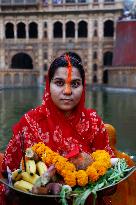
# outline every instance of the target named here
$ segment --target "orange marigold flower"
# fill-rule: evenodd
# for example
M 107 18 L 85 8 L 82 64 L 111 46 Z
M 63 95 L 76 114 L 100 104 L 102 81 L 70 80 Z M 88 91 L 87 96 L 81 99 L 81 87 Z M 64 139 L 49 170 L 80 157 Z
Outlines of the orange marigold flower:
M 68 186 L 74 187 L 76 184 L 76 172 L 77 171 L 73 172 L 67 170 L 67 173 L 65 177 L 64 178 L 65 184 L 70 185 Z
M 109 153 L 104 150 L 98 150 L 94 152 L 93 151 L 92 156 L 96 162 L 97 161 L 104 160 L 105 161 L 106 159 L 106 161 L 109 160 L 110 160 L 110 156 Z
M 76 168 L 74 164 L 70 162 L 65 163 L 65 166 L 62 168 L 68 170 L 74 172 L 72 171 L 76 171 Z
M 93 163 L 92 166 L 93 167 L 94 167 L 99 175 L 100 176 L 102 176 L 106 173 L 107 169 L 103 164 L 103 162 L 99 161 L 97 161 Z
M 88 176 L 90 181 L 94 182 L 98 180 L 99 179 L 99 175 L 94 167 L 90 166 L 89 166 L 86 171 L 86 172 Z
M 79 170 L 76 174 L 77 182 L 79 186 L 83 186 L 87 185 L 88 181 L 88 176 L 85 170 Z

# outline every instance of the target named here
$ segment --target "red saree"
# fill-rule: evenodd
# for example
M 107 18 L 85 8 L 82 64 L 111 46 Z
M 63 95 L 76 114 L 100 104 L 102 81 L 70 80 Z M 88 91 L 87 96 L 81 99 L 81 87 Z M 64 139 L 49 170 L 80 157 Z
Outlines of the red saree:
M 65 155 L 70 154 L 70 152 L 78 149 L 85 152 L 90 153 L 98 149 L 103 149 L 107 150 L 112 157 L 114 155 L 109 145 L 109 138 L 103 123 L 101 119 L 94 110 L 88 110 L 84 107 L 85 91 L 85 87 L 83 92 L 79 103 L 70 116 L 66 117 L 63 112 L 59 110 L 54 104 L 51 99 L 49 82 L 47 78 L 46 86 L 46 90 L 43 97 L 43 101 L 42 105 L 36 108 L 31 110 L 23 116 L 17 124 L 13 128 L 13 136 L 8 145 L 4 155 L 4 159 L 2 165 L 2 171 L 5 171 L 7 166 L 13 171 L 19 167 L 20 161 L 22 157 L 21 144 L 21 135 L 23 132 L 24 142 L 24 146 L 25 148 L 29 147 L 35 143 L 42 141 L 48 146 L 55 151 L 56 151 L 65 156 Z

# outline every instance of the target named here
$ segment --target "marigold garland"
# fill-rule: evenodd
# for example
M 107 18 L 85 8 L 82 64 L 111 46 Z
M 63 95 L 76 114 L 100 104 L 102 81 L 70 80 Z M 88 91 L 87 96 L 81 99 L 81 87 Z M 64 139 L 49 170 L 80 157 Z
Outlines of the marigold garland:
M 109 153 L 104 150 L 98 150 L 92 153 L 91 156 L 93 157 L 94 161 L 90 166 L 88 166 L 86 170 L 80 170 L 76 171 L 76 168 L 74 164 L 68 161 L 68 159 L 64 157 L 59 155 L 58 153 L 53 151 L 47 146 L 45 146 L 45 144 L 41 142 L 37 143 L 32 146 L 32 150 L 40 157 L 45 164 L 49 166 L 53 164 L 54 164 L 55 167 L 57 171 L 64 179 L 65 184 L 69 185 L 69 186 L 73 187 L 76 185 L 83 186 L 87 185 L 89 181 L 93 182 L 97 181 L 100 177 L 104 175 L 111 166 L 110 157 Z

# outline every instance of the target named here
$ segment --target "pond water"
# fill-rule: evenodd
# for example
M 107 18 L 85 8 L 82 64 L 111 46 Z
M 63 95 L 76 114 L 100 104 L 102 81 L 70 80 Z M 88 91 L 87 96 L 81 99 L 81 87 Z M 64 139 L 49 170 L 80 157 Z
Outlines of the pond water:
M 86 102 L 86 106 L 96 109 L 98 113 L 102 118 L 104 122 L 112 124 L 116 128 L 117 132 L 117 147 L 119 150 L 127 152 L 132 155 L 136 157 L 136 92 L 108 91 L 97 90 L 91 91 L 87 88 Z M 0 151 L 4 151 L 7 144 L 12 135 L 12 126 L 19 120 L 22 115 L 30 109 L 35 107 L 41 103 L 43 92 L 43 88 L 28 88 L 26 89 L 12 89 L 0 90 Z

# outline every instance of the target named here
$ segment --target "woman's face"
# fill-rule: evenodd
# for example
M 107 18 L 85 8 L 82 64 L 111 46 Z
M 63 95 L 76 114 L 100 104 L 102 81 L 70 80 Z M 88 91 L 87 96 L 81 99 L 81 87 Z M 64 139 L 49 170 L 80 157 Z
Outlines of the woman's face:
M 79 103 L 82 93 L 83 90 L 82 79 L 79 72 L 77 68 L 73 67 L 72 68 L 72 75 L 70 85 L 70 92 L 67 92 L 67 88 L 66 90 L 67 84 L 67 68 L 65 67 L 61 67 L 57 69 L 53 78 L 50 83 L 50 89 L 51 97 L 55 105 L 60 109 L 66 112 L 72 111 L 73 108 Z

